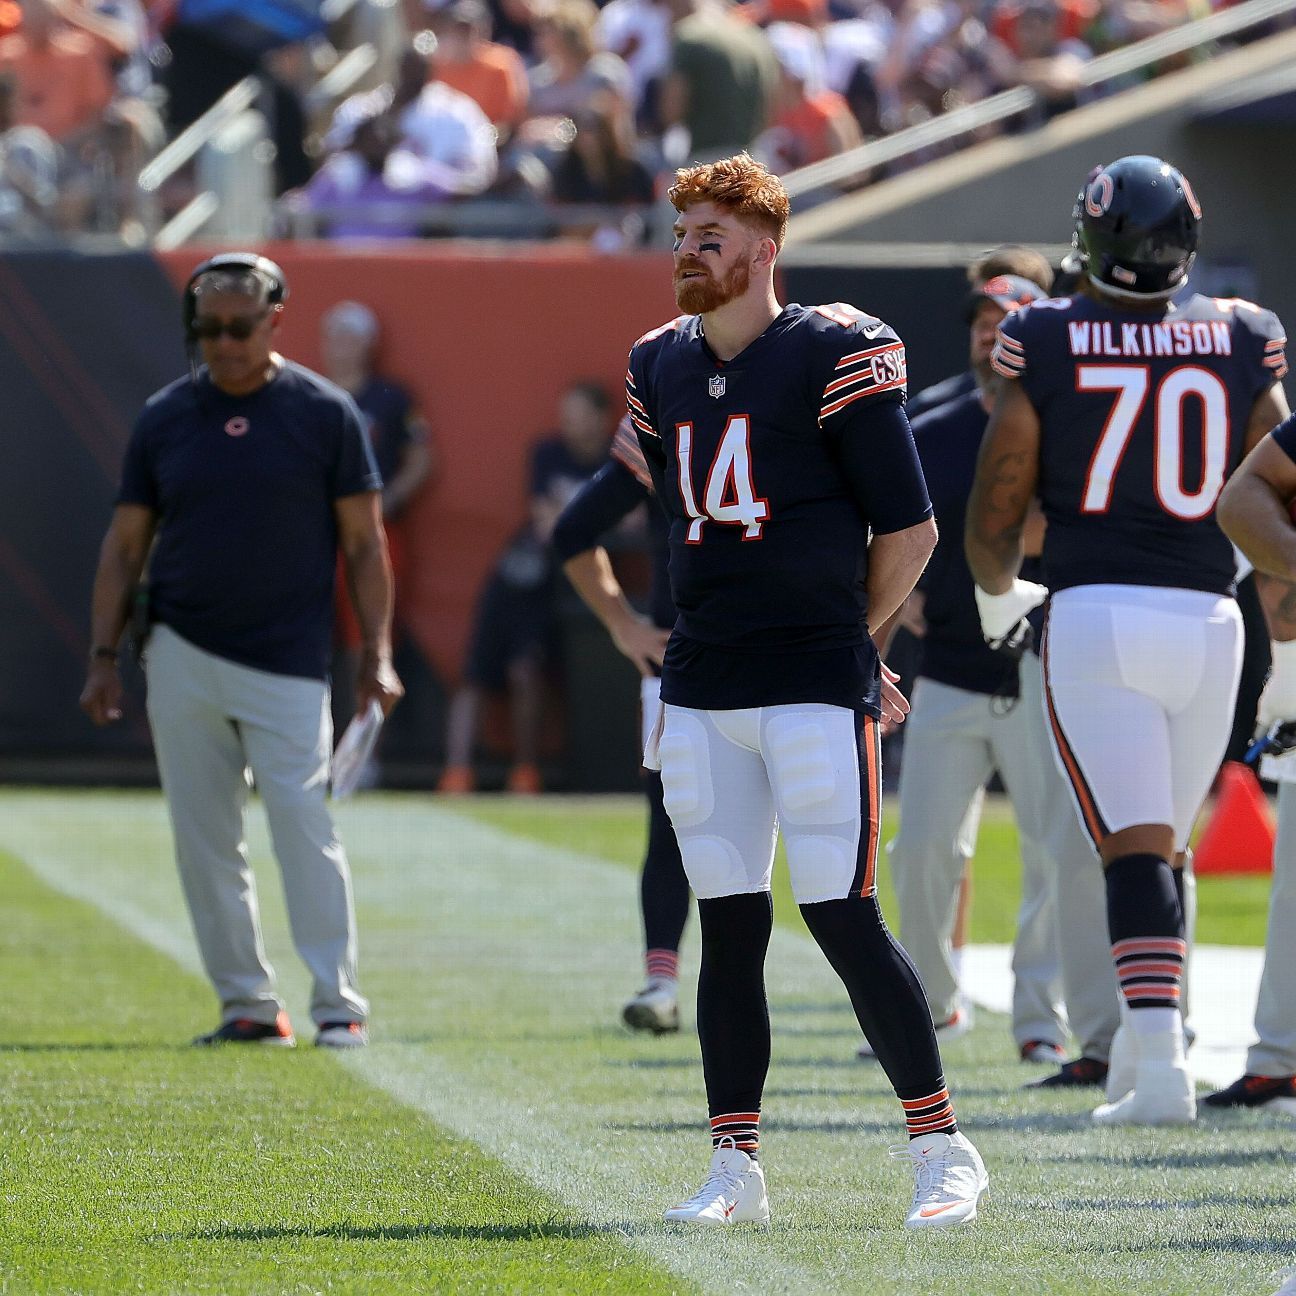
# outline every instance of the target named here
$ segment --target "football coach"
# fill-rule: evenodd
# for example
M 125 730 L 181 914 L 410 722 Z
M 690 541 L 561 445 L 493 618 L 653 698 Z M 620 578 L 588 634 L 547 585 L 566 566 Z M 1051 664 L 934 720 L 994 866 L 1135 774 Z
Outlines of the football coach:
M 363 637 L 357 708 L 375 701 L 388 713 L 404 691 L 391 662 L 392 581 L 381 518 L 381 480 L 356 408 L 344 391 L 273 350 L 288 290 L 281 268 L 262 256 L 232 252 L 201 263 L 188 279 L 182 302 L 191 373 L 152 395 L 135 423 L 92 591 L 90 661 L 80 704 L 95 724 L 106 725 L 122 715 L 118 648 L 142 575 L 148 566 L 147 710 L 181 878 L 203 963 L 220 999 L 221 1023 L 194 1043 L 295 1044 L 294 1035 L 264 952 L 255 887 L 246 856 L 244 815 L 252 781 L 262 796 L 284 887 L 293 940 L 313 979 L 311 1010 L 318 1046 L 353 1047 L 366 1044 L 368 1004 L 357 989 L 355 919 L 348 863 L 327 806 L 332 737 L 328 679 L 334 576 L 339 548 Z

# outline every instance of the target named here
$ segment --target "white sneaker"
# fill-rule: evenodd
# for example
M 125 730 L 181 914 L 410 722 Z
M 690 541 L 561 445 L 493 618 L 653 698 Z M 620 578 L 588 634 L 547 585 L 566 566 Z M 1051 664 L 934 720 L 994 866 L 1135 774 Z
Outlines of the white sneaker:
M 942 1044 L 965 1035 L 971 1030 L 973 1023 L 973 1014 L 969 1004 L 960 1004 L 948 1020 L 934 1026 L 938 1042 Z M 872 1059 L 877 1056 L 869 1040 L 864 1039 L 857 1050 L 857 1057 L 864 1059 Z
M 621 1015 L 626 1025 L 635 1030 L 650 1031 L 655 1034 L 678 1032 L 680 1025 L 676 981 L 660 978 L 649 981 L 645 987 L 625 1004 Z
M 988 1176 L 981 1158 L 973 1145 L 961 1132 L 953 1135 L 934 1133 L 889 1150 L 892 1157 L 910 1161 L 915 1174 L 915 1192 L 904 1226 L 911 1229 L 950 1227 L 970 1222 L 976 1218 L 979 1198 L 988 1188 Z
M 1110 1044 L 1107 1076 L 1105 1082 L 1105 1094 L 1108 1104 L 1115 1104 L 1132 1091 L 1135 1084 L 1138 1054 L 1137 1037 L 1133 1030 L 1122 1021 L 1114 1033 Z
M 765 1181 L 760 1164 L 743 1151 L 732 1145 L 732 1140 L 723 1140 L 713 1154 L 707 1179 L 693 1196 L 665 1212 L 665 1220 L 712 1226 L 721 1226 L 749 1222 L 768 1225 L 770 1217 Z
M 1193 1081 L 1185 1064 L 1181 1061 L 1140 1060 L 1137 1065 L 1133 1089 L 1117 1101 L 1101 1105 L 1092 1112 L 1092 1119 L 1100 1125 L 1183 1125 L 1195 1122 L 1197 1106 Z

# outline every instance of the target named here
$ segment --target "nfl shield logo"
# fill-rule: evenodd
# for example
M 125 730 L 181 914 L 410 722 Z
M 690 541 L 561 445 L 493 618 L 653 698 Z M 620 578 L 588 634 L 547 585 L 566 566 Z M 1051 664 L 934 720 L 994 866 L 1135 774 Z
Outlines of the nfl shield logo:
M 708 387 L 708 392 L 711 398 L 718 399 L 725 394 L 726 380 L 724 375 L 715 375 L 709 378 Z

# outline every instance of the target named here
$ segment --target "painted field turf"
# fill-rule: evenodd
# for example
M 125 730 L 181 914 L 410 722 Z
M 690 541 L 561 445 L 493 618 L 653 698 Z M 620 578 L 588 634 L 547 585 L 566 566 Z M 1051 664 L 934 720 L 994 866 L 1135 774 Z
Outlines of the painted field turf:
M 635 875 L 643 812 L 634 800 L 437 803 L 426 797 L 368 796 L 340 816 L 356 875 L 363 985 L 374 1001 L 374 1047 L 342 1058 L 310 1050 L 187 1050 L 188 1037 L 216 1023 L 175 881 L 164 809 L 156 795 L 19 793 L 0 794 L 0 884 L 7 901 L 0 956 L 6 1006 L 0 1056 L 0 1292 L 654 1292 L 1067 1293 L 1268 1293 L 1296 1255 L 1295 1125 L 1255 1116 L 1209 1118 L 1192 1131 L 1096 1131 L 1087 1120 L 1093 1096 L 1022 1092 L 1031 1071 L 1011 1059 L 1004 1022 L 988 1016 L 945 1056 L 961 1118 L 990 1165 L 993 1195 L 972 1229 L 917 1237 L 899 1227 L 911 1184 L 885 1151 L 900 1137 L 896 1106 L 877 1067 L 854 1060 L 855 1031 L 841 994 L 784 893 L 768 967 L 775 1037 L 764 1152 L 775 1222 L 771 1231 L 677 1232 L 660 1222 L 660 1209 L 696 1186 L 707 1160 L 696 1038 L 632 1038 L 616 1027 L 618 1005 L 639 980 Z M 269 941 L 303 1045 L 310 1040 L 304 980 L 289 943 L 261 817 L 253 812 L 251 840 Z M 1011 832 L 993 816 L 978 861 L 974 939 L 1004 940 L 1012 902 Z M 1239 899 L 1231 925 L 1202 938 L 1240 944 L 1262 929 L 1263 890 L 1256 905 Z M 697 963 L 692 926 L 684 964 Z

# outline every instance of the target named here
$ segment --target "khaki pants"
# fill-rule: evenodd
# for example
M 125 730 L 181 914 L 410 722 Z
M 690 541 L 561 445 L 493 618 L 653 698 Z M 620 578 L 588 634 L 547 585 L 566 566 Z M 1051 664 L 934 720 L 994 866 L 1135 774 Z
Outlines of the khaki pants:
M 199 649 L 164 626 L 156 626 L 147 652 L 148 712 L 162 784 L 173 828 L 179 873 L 203 962 L 221 1001 L 223 1022 L 241 1017 L 271 1023 L 282 1006 L 263 947 L 255 882 L 247 861 L 244 825 L 250 770 L 266 809 L 275 854 L 280 866 L 293 941 L 313 977 L 311 1016 L 316 1023 L 364 1021 L 369 1006 L 356 990 L 356 933 L 349 868 L 326 803 L 332 734 L 327 687 L 322 681 L 277 675 L 245 667 Z

